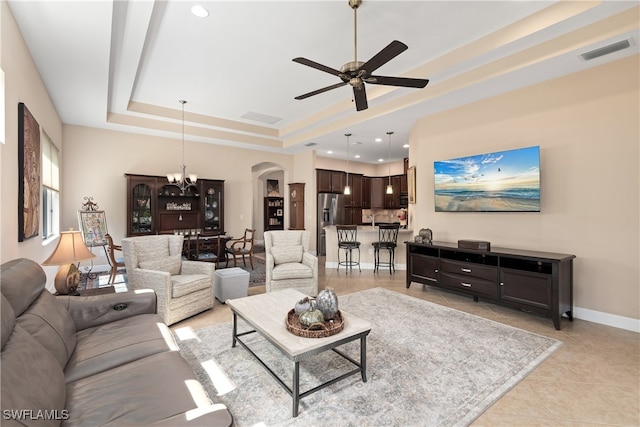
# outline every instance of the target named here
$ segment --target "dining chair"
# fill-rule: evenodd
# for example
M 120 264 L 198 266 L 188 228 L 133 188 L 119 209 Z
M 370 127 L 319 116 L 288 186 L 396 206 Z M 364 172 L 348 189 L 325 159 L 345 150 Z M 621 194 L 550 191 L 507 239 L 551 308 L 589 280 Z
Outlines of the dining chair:
M 245 257 L 249 257 L 251 267 L 253 270 L 253 250 L 255 229 L 250 229 L 246 228 L 242 238 L 234 239 L 229 240 L 225 249 L 226 255 L 226 262 L 225 267 L 228 266 L 229 258 L 233 258 L 234 268 L 237 264 L 237 258 L 242 258 L 244 264 L 246 267 L 246 261 Z
M 110 266 L 110 271 L 109 284 L 114 284 L 116 276 L 119 268 L 124 268 L 125 266 L 124 257 L 116 257 L 116 251 L 122 253 L 122 246 L 114 244 L 112 236 L 108 234 L 106 234 L 107 245 L 105 246 L 105 250 L 107 254 L 107 258 Z

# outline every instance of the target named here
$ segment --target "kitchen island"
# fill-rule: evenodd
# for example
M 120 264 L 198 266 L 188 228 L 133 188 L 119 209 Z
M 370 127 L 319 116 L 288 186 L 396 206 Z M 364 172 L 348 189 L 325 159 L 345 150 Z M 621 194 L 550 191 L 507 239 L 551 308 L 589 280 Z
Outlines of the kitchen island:
M 372 243 L 378 241 L 378 226 L 357 226 L 357 240 L 361 243 L 360 248 L 360 267 L 364 270 L 373 270 L 375 265 L 374 260 L 374 251 Z M 326 253 L 325 268 L 338 268 L 338 243 L 336 225 L 331 225 L 324 228 L 326 235 Z M 406 270 L 406 248 L 405 241 L 413 241 L 413 230 L 400 228 L 398 233 L 397 246 L 395 250 L 395 266 L 396 270 Z M 380 260 L 384 262 L 388 261 L 388 250 L 382 250 L 380 253 Z M 380 273 L 388 273 L 388 268 L 384 267 L 379 270 Z M 357 260 L 357 251 L 353 253 L 353 261 Z M 342 250 L 340 256 L 343 261 L 345 256 Z M 341 266 L 340 271 L 344 271 L 344 266 Z

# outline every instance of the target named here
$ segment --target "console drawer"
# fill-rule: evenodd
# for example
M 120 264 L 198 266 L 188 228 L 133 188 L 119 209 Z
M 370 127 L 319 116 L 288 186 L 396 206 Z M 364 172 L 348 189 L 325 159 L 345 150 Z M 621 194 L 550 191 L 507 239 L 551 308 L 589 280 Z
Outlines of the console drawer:
M 498 269 L 495 267 L 472 263 L 453 261 L 445 259 L 440 259 L 440 271 L 447 272 L 465 276 L 470 276 L 470 278 L 478 278 L 496 282 L 498 279 Z
M 495 281 L 491 281 L 463 275 L 448 273 L 440 271 L 440 284 L 446 286 L 478 295 L 484 295 L 496 300 L 498 294 L 498 283 Z

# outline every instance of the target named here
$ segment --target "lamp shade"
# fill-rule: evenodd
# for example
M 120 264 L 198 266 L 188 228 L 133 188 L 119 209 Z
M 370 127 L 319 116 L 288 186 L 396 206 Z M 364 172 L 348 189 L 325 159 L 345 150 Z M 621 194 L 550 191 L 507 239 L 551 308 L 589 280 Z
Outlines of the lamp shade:
M 95 257 L 96 255 L 89 250 L 83 241 L 80 231 L 76 231 L 72 230 L 61 232 L 57 245 L 53 252 L 42 264 L 46 266 L 53 265 L 61 265 L 73 263 L 90 259 Z

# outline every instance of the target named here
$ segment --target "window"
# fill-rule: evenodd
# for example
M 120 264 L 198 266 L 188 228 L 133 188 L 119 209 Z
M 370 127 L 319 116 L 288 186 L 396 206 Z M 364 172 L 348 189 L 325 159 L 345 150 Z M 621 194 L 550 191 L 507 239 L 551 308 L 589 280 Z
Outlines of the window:
M 59 233 L 59 161 L 58 150 L 45 132 L 41 132 L 41 149 L 42 155 L 41 164 L 42 184 L 43 198 L 42 202 L 43 224 L 43 240 L 47 240 Z

